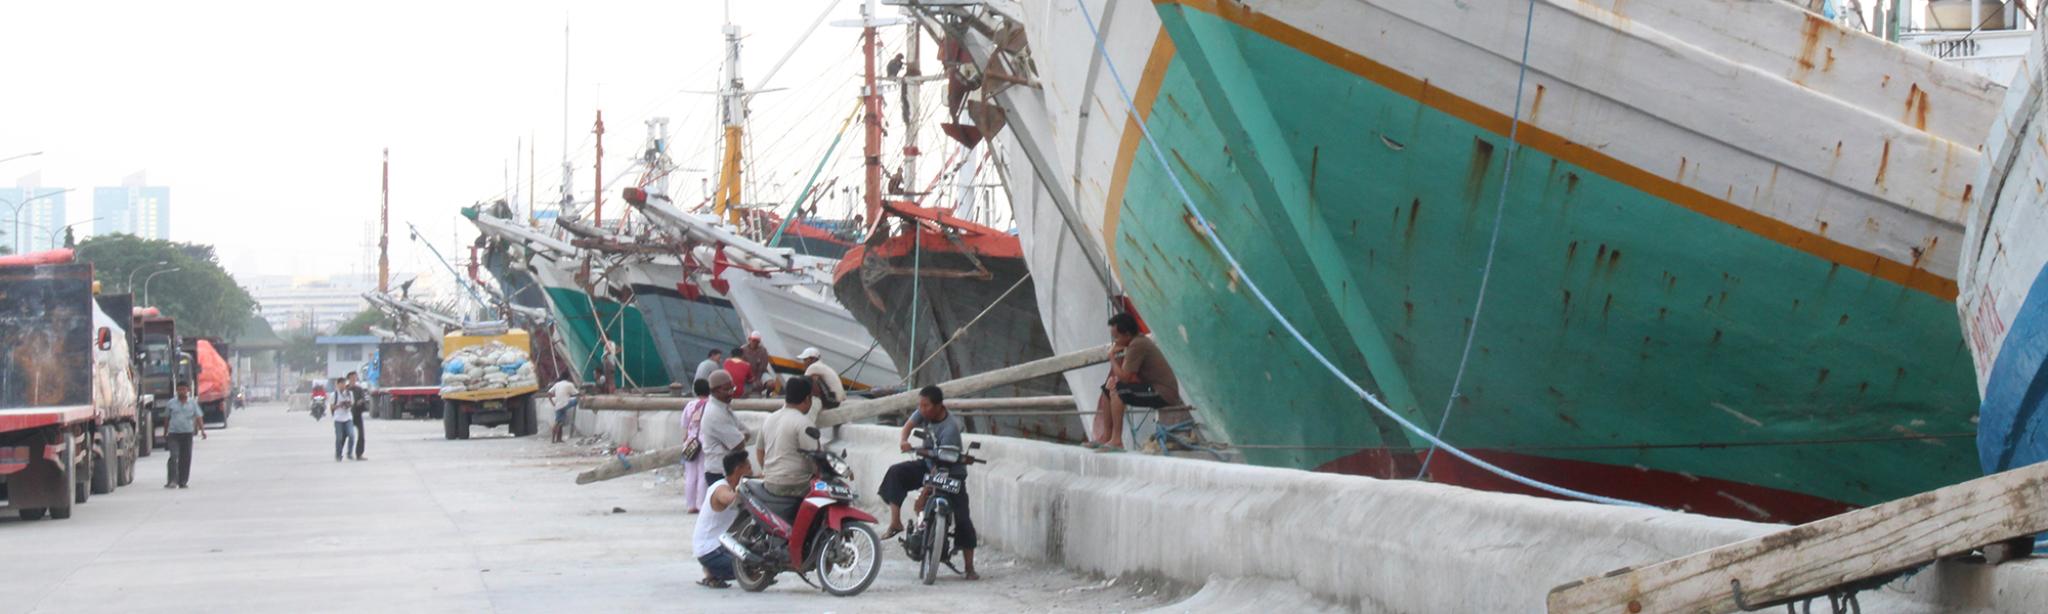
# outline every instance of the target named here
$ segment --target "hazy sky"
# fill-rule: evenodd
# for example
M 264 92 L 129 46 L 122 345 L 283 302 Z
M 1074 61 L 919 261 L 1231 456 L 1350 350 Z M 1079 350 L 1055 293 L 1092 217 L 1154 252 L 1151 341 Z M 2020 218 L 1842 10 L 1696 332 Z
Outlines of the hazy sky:
M 683 92 L 716 88 L 724 5 L 719 0 L 531 2 L 105 2 L 86 0 L 0 2 L 6 95 L 0 97 L 0 157 L 41 150 L 41 157 L 0 163 L 0 185 L 40 170 L 44 186 L 81 188 L 67 197 L 71 221 L 91 219 L 91 185 L 114 185 L 138 169 L 172 190 L 172 238 L 214 244 L 232 272 L 307 275 L 363 271 L 365 233 L 377 219 L 380 149 L 390 147 L 393 269 L 420 274 L 439 270 L 428 254 L 408 239 L 403 222 L 416 223 L 444 252 L 475 235 L 456 209 L 501 194 L 520 138 L 538 139 L 539 191 L 543 200 L 557 199 L 563 128 L 563 27 L 570 25 L 569 145 L 577 160 L 576 188 L 589 198 L 592 110 L 602 102 L 606 121 L 606 173 L 626 166 L 645 138 L 644 118 L 671 117 L 675 156 L 685 168 L 710 169 L 705 147 L 716 117 L 712 96 Z M 818 29 L 767 87 L 789 87 L 756 98 L 752 147 L 764 180 L 808 173 L 857 96 L 858 30 L 825 24 Z M 752 0 L 731 3 L 732 19 L 746 33 L 743 74 L 754 87 L 829 3 L 835 20 L 858 19 L 857 0 Z M 851 134 L 836 157 L 857 161 L 858 139 Z M 683 178 L 682 197 L 699 194 L 696 174 Z

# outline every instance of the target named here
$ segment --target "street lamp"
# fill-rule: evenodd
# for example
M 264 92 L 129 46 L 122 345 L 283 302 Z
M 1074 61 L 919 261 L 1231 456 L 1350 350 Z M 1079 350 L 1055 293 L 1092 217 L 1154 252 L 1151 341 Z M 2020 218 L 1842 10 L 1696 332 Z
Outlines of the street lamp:
M 40 151 L 36 151 L 12 156 L 4 158 L 0 158 L 0 162 L 6 162 L 23 158 L 39 156 L 44 153 Z
M 176 267 L 154 272 L 150 275 L 145 277 L 145 282 L 143 288 L 143 293 L 144 305 L 149 306 L 155 305 L 148 299 L 149 293 L 149 284 L 156 276 L 181 270 L 181 267 Z
M 150 265 L 139 266 L 131 270 L 123 287 L 130 294 L 134 294 L 133 278 L 136 272 L 143 270 L 144 266 L 160 266 L 167 265 L 168 261 L 158 261 Z
M 90 223 L 106 219 L 105 217 L 97 217 L 88 220 L 67 224 L 53 231 L 52 231 L 49 243 L 53 248 L 58 245 L 58 235 L 63 231 L 78 225 Z
M 61 190 L 37 195 L 23 199 L 18 203 L 9 203 L 14 205 L 13 212 L 13 236 L 18 252 L 23 243 L 19 239 L 21 228 L 20 212 L 22 207 L 28 203 L 40 199 L 75 191 L 77 188 L 68 188 Z M 0 199 L 0 202 L 5 202 L 5 199 Z

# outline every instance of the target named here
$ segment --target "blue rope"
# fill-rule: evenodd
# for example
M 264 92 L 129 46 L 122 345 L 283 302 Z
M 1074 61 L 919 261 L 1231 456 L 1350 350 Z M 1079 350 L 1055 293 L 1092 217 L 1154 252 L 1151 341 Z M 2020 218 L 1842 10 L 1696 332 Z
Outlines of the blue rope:
M 1536 0 L 1530 0 L 1527 14 L 1512 116 L 1503 176 L 1500 186 L 1490 240 L 1474 307 L 1457 370 L 1435 434 L 1440 437 L 1446 429 L 1457 399 L 1460 395 L 1462 382 L 1477 332 L 1500 236 L 1505 205 L 1519 144 L 1518 137 L 1522 97 L 1529 66 L 1528 59 L 1533 29 L 1533 18 Z M 1436 451 L 1433 445 L 1426 454 L 1417 474 L 1417 479 L 1424 479 Z
M 1298 330 L 1246 272 L 1234 254 L 1221 240 L 1216 230 L 1195 204 L 1144 121 L 1135 122 L 1156 162 L 1163 168 L 1186 209 L 1198 222 L 1205 238 L 1222 256 L 1250 292 L 1294 340 L 1311 354 L 1323 367 L 1360 398 L 1404 428 L 1454 456 L 1494 474 L 1523 485 L 1559 496 L 1593 502 L 1624 506 L 1648 508 L 1653 507 L 1641 503 L 1586 493 L 1537 481 L 1489 463 L 1445 442 L 1396 413 L 1337 367 Z M 1095 49 L 1117 86 L 1118 92 L 1133 118 L 1142 118 L 1113 60 L 1107 54 L 1104 40 L 1084 0 L 1074 0 L 1095 39 Z

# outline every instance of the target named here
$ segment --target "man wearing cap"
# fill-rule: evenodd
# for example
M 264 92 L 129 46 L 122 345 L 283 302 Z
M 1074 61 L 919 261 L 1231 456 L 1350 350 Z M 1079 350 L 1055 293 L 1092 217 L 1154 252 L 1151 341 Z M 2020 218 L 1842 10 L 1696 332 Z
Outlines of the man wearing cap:
M 750 434 L 743 423 L 737 419 L 730 407 L 736 388 L 732 376 L 723 370 L 712 372 L 707 379 L 710 389 L 710 400 L 704 405 L 698 438 L 701 446 L 700 458 L 720 459 L 733 450 L 743 449 L 743 445 Z M 717 467 L 719 473 L 713 473 L 708 467 L 705 473 L 705 484 L 713 484 L 724 479 L 723 467 Z
M 812 381 L 813 389 L 823 391 L 819 396 L 825 409 L 837 408 L 846 398 L 846 392 L 840 376 L 837 371 L 822 361 L 822 352 L 813 346 L 800 352 L 799 358 L 805 366 L 804 375 Z
M 750 368 L 752 376 L 759 380 L 758 389 L 769 395 L 780 394 L 780 383 L 773 369 L 772 357 L 763 344 L 760 331 L 752 331 L 746 343 L 742 348 L 742 357 Z M 754 384 L 749 381 L 748 389 L 756 389 Z

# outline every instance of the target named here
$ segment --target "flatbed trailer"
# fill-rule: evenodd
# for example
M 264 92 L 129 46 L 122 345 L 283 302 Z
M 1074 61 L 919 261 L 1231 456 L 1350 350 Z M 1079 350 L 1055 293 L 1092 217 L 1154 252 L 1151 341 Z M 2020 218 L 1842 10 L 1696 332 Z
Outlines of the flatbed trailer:
M 430 341 L 387 341 L 379 344 L 376 359 L 376 382 L 371 391 L 372 415 L 380 419 L 395 419 L 411 415 L 434 419 L 443 419 L 445 402 L 441 397 L 441 358 L 438 343 Z
M 25 519 L 68 518 L 74 505 L 133 481 L 134 462 L 141 440 L 131 358 L 123 328 L 94 301 L 92 265 L 71 262 L 67 251 L 57 256 L 44 255 L 36 264 L 0 265 L 0 346 L 11 350 L 0 354 L 0 501 L 0 511 L 13 510 Z
M 85 503 L 91 494 L 89 485 L 92 439 L 98 421 L 96 408 L 88 404 L 54 407 L 0 409 L 0 500 L 0 511 L 14 510 L 22 519 L 69 518 L 75 504 Z

